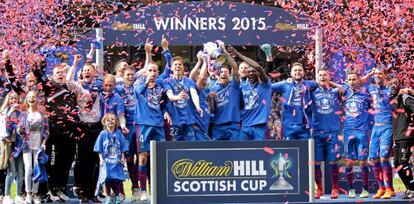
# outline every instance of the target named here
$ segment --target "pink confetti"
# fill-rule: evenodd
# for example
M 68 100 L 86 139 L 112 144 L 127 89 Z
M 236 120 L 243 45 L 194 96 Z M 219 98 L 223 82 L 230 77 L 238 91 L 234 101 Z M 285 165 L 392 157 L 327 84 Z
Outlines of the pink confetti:
M 274 155 L 275 154 L 274 150 L 268 147 L 264 147 L 264 151 L 271 155 Z

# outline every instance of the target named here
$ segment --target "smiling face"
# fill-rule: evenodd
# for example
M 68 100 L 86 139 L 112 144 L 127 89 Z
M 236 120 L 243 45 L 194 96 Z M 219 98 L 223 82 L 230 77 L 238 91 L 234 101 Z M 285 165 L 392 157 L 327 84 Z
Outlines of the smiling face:
M 25 102 L 28 107 L 34 107 L 37 103 L 37 93 L 34 91 L 29 91 L 27 95 L 26 96 Z
M 254 84 L 258 82 L 258 74 L 257 70 L 251 67 L 249 67 L 248 70 L 248 74 L 249 82 L 252 84 Z
M 62 64 L 58 66 L 53 69 L 52 79 L 57 83 L 61 84 L 65 83 L 66 77 L 66 68 L 67 64 Z
M 37 82 L 37 80 L 35 76 L 31 73 L 29 73 L 26 77 L 26 84 L 29 89 L 30 90 L 36 86 Z
M 172 63 L 171 68 L 175 76 L 176 75 L 183 75 L 184 71 L 184 67 L 183 60 L 181 59 L 173 59 Z
M 379 81 L 375 82 L 381 85 L 384 83 L 385 78 L 385 74 L 384 72 L 379 70 L 380 69 L 376 69 L 374 72 L 374 78 Z
M 153 79 L 156 79 L 157 78 L 159 73 L 158 72 L 158 66 L 154 63 L 150 63 L 148 66 L 146 73 L 147 77 L 149 77 Z
M 295 66 L 292 66 L 291 72 L 291 76 L 293 80 L 298 81 L 302 80 L 304 76 L 304 71 L 303 67 L 298 65 L 293 65 Z
M 87 64 L 83 67 L 82 72 L 82 77 L 83 81 L 87 83 L 91 83 L 94 78 L 95 78 L 96 72 L 95 68 L 94 66 L 90 64 Z
M 220 70 L 219 81 L 222 84 L 227 84 L 229 80 L 230 76 L 230 72 L 228 68 L 228 67 L 223 66 Z
M 116 120 L 115 116 L 111 114 L 111 115 L 108 116 L 105 121 L 105 126 L 109 129 L 114 129 L 116 125 Z
M 391 79 L 389 86 L 390 86 L 392 93 L 393 96 L 396 96 L 399 92 L 401 88 L 401 85 L 398 79 L 399 78 L 395 78 Z
M 135 72 L 132 68 L 128 68 L 124 70 L 124 73 L 123 78 L 125 82 L 125 84 L 130 85 L 132 85 L 135 79 Z
M 106 75 L 103 80 L 102 88 L 104 92 L 108 93 L 112 93 L 113 89 L 114 91 L 115 83 L 115 79 L 113 75 Z
M 11 92 L 9 96 L 8 103 L 9 105 L 13 105 L 18 103 L 18 98 L 19 98 L 17 93 L 15 92 Z
M 331 80 L 330 74 L 328 70 L 326 70 L 322 69 L 324 70 L 319 70 L 318 73 L 319 82 L 322 84 L 325 84 Z
M 347 78 L 347 82 L 350 87 L 355 90 L 359 88 L 360 84 L 360 82 L 359 75 L 355 73 L 351 73 L 349 74 L 348 74 Z
M 250 67 L 248 63 L 244 62 L 241 62 L 239 66 L 239 74 L 241 78 L 246 78 L 248 75 L 248 68 Z

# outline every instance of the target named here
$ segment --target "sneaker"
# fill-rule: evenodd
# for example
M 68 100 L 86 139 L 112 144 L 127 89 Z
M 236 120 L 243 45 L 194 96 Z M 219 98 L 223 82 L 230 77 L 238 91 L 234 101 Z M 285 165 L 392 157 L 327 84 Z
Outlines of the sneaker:
M 363 189 L 359 197 L 360 198 L 368 198 L 369 196 L 369 192 L 367 190 Z
M 66 202 L 70 201 L 70 198 L 62 192 L 60 191 L 57 192 L 57 198 L 58 196 L 60 200 L 64 202 Z
M 331 195 L 331 199 L 337 199 L 339 196 L 339 190 L 334 188 L 335 189 L 332 189 Z
M 81 191 L 79 187 L 73 187 L 72 189 L 73 195 L 77 198 L 81 199 Z
M 53 202 L 60 202 L 61 200 L 59 196 L 55 195 L 50 191 L 46 194 L 48 194 L 48 197 L 47 201 L 50 202 L 50 201 Z
M 355 198 L 356 196 L 355 189 L 350 189 L 348 193 L 348 197 L 351 198 Z
M 115 203 L 114 200 L 115 202 L 114 198 L 115 197 L 107 197 L 105 200 L 105 204 L 114 204 Z
M 18 203 L 25 203 L 25 199 L 21 196 L 17 195 L 15 197 L 15 201 L 13 202 Z
M 395 192 L 393 190 L 389 189 L 387 189 L 383 195 L 382 194 L 381 199 L 389 199 L 394 196 L 395 196 Z
M 116 196 L 114 202 L 115 200 L 115 204 L 121 204 L 123 201 L 121 196 Z
M 384 189 L 378 189 L 376 193 L 373 197 L 374 199 L 378 199 L 382 197 L 385 193 L 386 190 Z
M 318 189 L 315 195 L 315 199 L 320 199 L 321 196 L 325 194 L 324 193 L 323 189 Z
M 132 202 L 137 201 L 139 201 L 140 195 L 140 190 L 136 188 L 132 189 L 132 196 L 131 200 Z
M 92 203 L 102 203 L 102 202 L 98 197 L 94 197 L 90 199 Z
M 121 201 L 124 201 L 126 197 L 124 194 L 120 193 L 118 196 Z
M 38 196 L 34 196 L 33 199 L 33 203 L 36 204 L 41 204 L 41 200 Z
M 25 203 L 30 204 L 32 203 L 32 196 L 31 195 L 27 195 L 25 199 Z
M 13 204 L 14 202 L 11 198 L 10 196 L 4 196 L 3 199 L 3 204 Z
M 138 200 L 143 201 L 147 201 L 148 199 L 147 192 L 145 191 L 141 191 L 140 195 L 140 199 Z

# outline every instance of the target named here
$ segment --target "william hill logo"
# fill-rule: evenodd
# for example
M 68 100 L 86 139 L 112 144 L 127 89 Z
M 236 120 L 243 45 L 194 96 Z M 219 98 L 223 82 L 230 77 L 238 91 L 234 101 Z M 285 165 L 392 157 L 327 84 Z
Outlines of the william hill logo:
M 115 22 L 111 24 L 111 28 L 114 30 L 121 31 L 129 31 L 144 30 L 146 29 L 146 25 L 142 23 L 136 23 L 132 24 L 128 23 L 124 23 L 116 21 L 117 22 Z
M 192 160 L 188 159 L 183 159 L 174 163 L 172 167 L 172 172 L 177 179 L 183 178 L 194 177 L 219 177 L 228 176 L 231 174 L 233 166 L 231 162 L 230 161 L 226 161 L 223 165 L 219 166 L 216 166 L 211 162 L 203 160 L 200 160 L 196 162 Z

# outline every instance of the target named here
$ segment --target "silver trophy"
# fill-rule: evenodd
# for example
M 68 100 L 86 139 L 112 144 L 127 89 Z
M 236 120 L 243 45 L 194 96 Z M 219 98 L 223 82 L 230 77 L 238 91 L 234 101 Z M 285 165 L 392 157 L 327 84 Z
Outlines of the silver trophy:
M 281 153 L 280 152 L 278 160 L 272 160 L 271 162 L 271 166 L 275 172 L 275 177 L 277 177 L 277 180 L 271 186 L 269 190 L 291 190 L 295 189 L 293 187 L 285 178 L 286 177 L 290 178 L 291 177 L 288 172 L 287 170 L 289 169 L 291 165 L 290 161 L 286 158 L 283 157 Z

